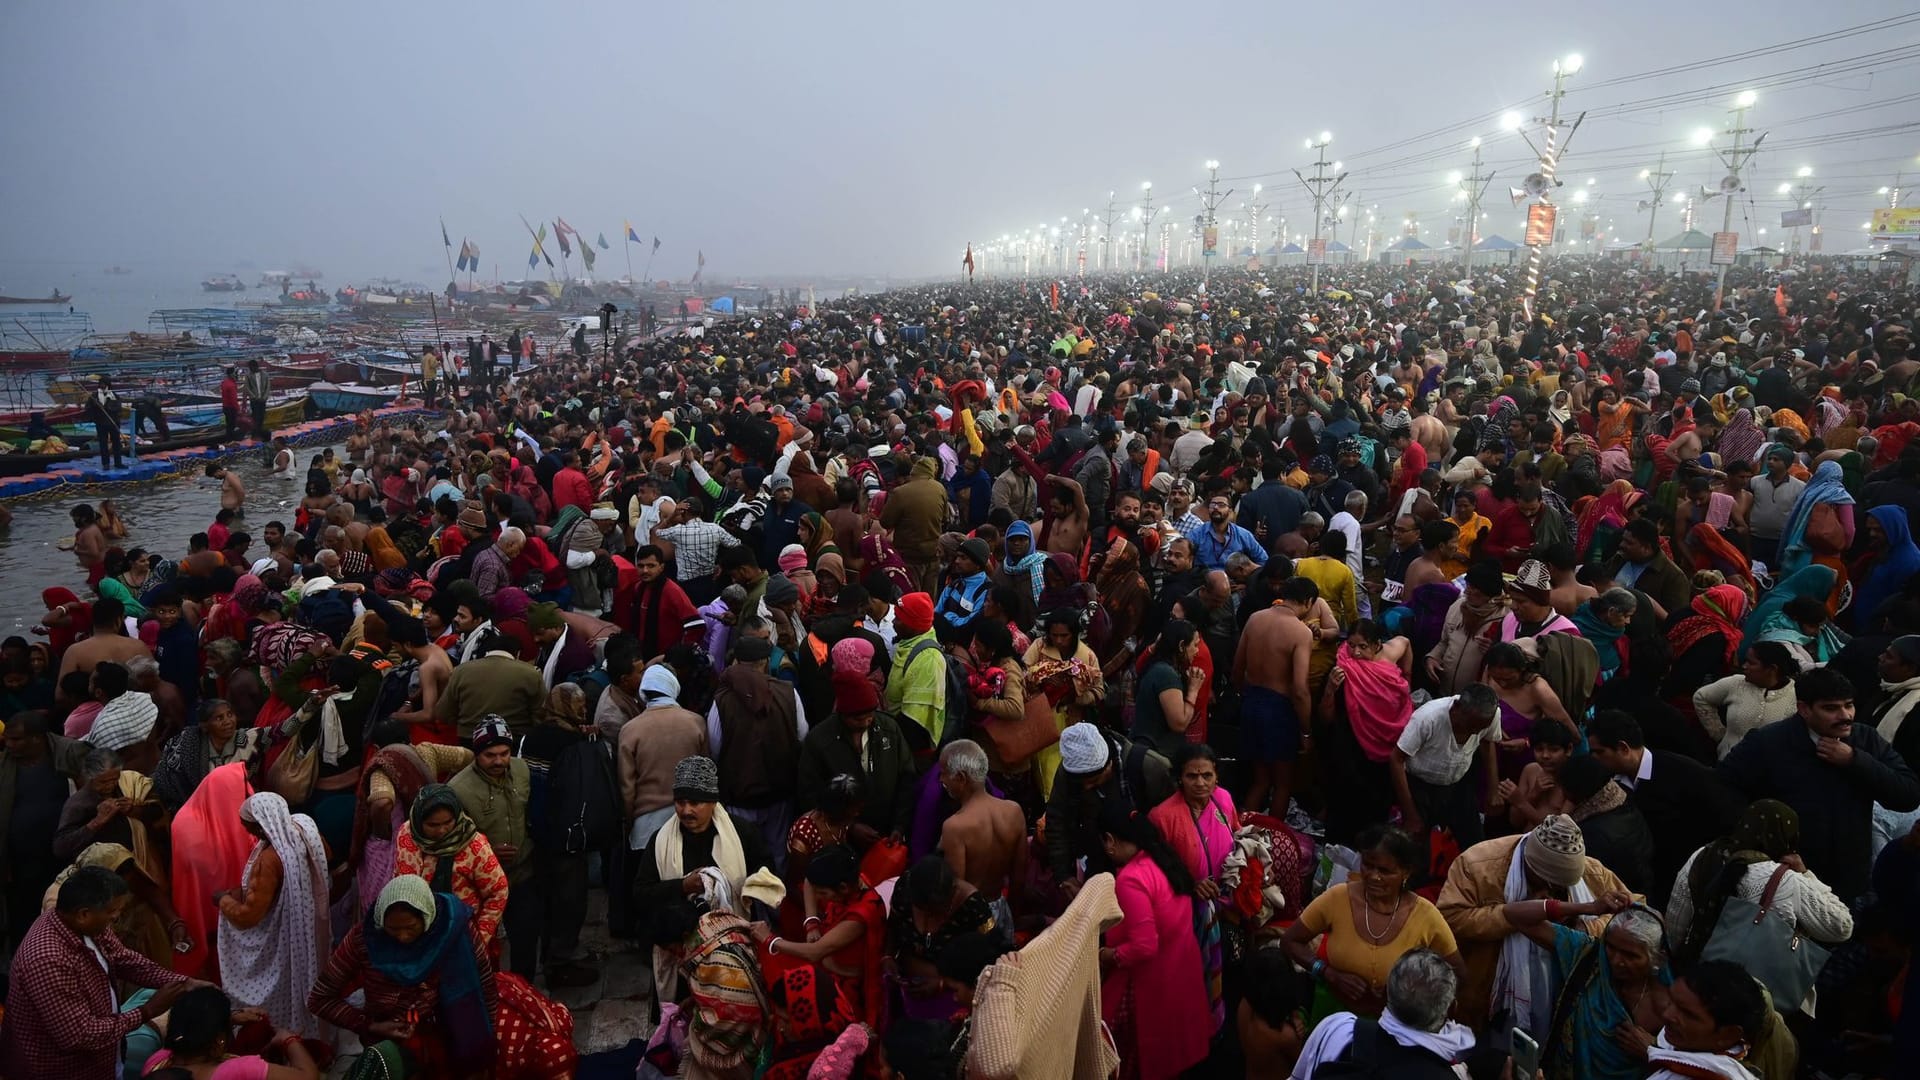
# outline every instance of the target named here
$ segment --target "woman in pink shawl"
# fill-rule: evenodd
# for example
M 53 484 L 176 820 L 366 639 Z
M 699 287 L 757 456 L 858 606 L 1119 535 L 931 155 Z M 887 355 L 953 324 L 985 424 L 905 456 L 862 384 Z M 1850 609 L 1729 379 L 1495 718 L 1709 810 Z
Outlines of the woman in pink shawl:
M 187 924 L 191 949 L 174 957 L 174 969 L 193 978 L 215 978 L 219 970 L 214 944 L 218 909 L 213 901 L 220 893 L 239 886 L 255 841 L 240 821 L 240 807 L 253 792 L 245 762 L 234 762 L 211 770 L 172 820 L 171 897 L 180 916 Z
M 1220 911 L 1230 900 L 1218 883 L 1227 856 L 1233 851 L 1241 820 L 1229 792 L 1219 786 L 1216 753 L 1206 744 L 1194 743 L 1183 746 L 1174 756 L 1170 767 L 1177 784 L 1175 792 L 1149 812 L 1149 818 L 1196 880 L 1196 911 L 1204 972 L 1216 1031 L 1225 1019 L 1222 985 L 1224 959 L 1219 922 Z
M 903 560 L 880 532 L 877 513 L 869 521 L 869 532 L 860 540 L 860 553 L 864 563 L 863 573 L 870 574 L 877 570 L 882 571 L 903 595 L 917 590 Z
M 1362 619 L 1351 628 L 1347 640 L 1338 649 L 1335 668 L 1329 679 L 1331 688 L 1344 690 L 1346 710 L 1356 741 L 1368 761 L 1386 763 L 1412 714 L 1409 675 L 1411 659 L 1409 643 L 1404 637 L 1381 642 L 1379 629 L 1369 620 Z

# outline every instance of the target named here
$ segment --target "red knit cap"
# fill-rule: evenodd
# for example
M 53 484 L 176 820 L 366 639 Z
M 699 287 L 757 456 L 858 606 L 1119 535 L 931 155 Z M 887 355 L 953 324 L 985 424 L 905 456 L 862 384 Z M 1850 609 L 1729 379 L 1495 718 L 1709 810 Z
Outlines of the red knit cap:
M 847 671 L 837 671 L 832 680 L 835 698 L 835 711 L 843 716 L 870 713 L 877 709 L 879 702 L 878 690 L 864 673 Z
M 930 595 L 924 592 L 916 592 L 903 595 L 897 606 L 895 616 L 896 627 L 910 634 L 923 634 L 931 628 L 934 615 L 933 601 Z

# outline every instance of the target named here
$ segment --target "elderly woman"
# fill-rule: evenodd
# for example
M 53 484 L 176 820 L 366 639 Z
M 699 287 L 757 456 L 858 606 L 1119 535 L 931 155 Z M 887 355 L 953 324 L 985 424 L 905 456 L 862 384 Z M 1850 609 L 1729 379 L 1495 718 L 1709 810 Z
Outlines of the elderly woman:
M 508 903 L 509 882 L 486 836 L 480 833 L 452 787 L 436 783 L 421 788 L 412 803 L 407 821 L 394 841 L 394 876 L 415 875 L 427 880 L 436 893 L 451 893 L 473 912 L 473 933 L 479 944 L 497 956 L 496 937 Z
M 230 763 L 250 761 L 264 749 L 273 728 L 239 728 L 234 708 L 224 699 L 214 698 L 200 701 L 197 725 L 183 730 L 167 743 L 153 777 L 154 787 L 161 801 L 173 808 L 183 805 L 211 769 Z
M 263 791 L 249 797 L 240 809 L 240 822 L 256 842 L 238 887 L 218 897 L 220 982 L 240 1004 L 264 1011 L 276 1026 L 313 1038 L 322 1033 L 308 1005 L 306 995 L 316 980 L 331 935 L 326 915 L 329 884 L 326 849 L 311 818 L 291 812 L 282 796 Z
M 1611 892 L 1589 901 L 1524 900 L 1507 904 L 1502 914 L 1517 931 L 1551 954 L 1556 1024 L 1541 1036 L 1545 1074 L 1554 1080 L 1635 1080 L 1647 1074 L 1646 1051 L 1665 1024 L 1671 974 L 1666 953 L 1667 938 L 1659 916 L 1624 892 Z M 1611 915 L 1602 932 L 1567 925 L 1562 920 L 1594 920 Z
M 130 901 L 111 925 L 115 934 L 125 945 L 164 967 L 171 966 L 177 950 L 192 945 L 188 924 L 176 911 L 167 890 L 143 873 L 129 848 L 113 843 L 95 843 L 84 849 L 71 865 L 56 876 L 44 895 L 41 911 L 53 911 L 60 886 L 77 871 L 87 867 L 100 867 L 115 873 L 128 883 L 130 891 Z
M 1629 664 L 1629 643 L 1626 633 L 1638 606 L 1638 598 L 1631 589 L 1613 588 L 1581 604 L 1571 616 L 1571 620 L 1580 631 L 1580 635 L 1593 645 L 1599 661 L 1599 681 L 1604 682 L 1624 672 Z
M 85 848 L 97 843 L 113 843 L 132 851 L 142 872 L 164 889 L 170 882 L 164 836 L 170 813 L 155 797 L 152 783 L 139 773 L 123 768 L 118 753 L 97 747 L 86 754 L 81 770 L 81 783 L 64 805 L 52 842 L 53 855 L 70 862 L 77 859 Z
M 367 919 L 355 923 L 329 958 L 307 1001 L 313 1014 L 358 1036 L 366 1050 L 348 1077 L 358 1080 L 388 1077 L 480 1077 L 497 1064 L 498 1034 L 493 1021 L 499 992 L 486 952 L 470 931 L 471 914 L 465 905 L 447 894 L 435 894 L 425 880 L 411 875 L 394 878 L 382 891 Z M 362 1005 L 350 1000 L 355 991 L 363 991 Z

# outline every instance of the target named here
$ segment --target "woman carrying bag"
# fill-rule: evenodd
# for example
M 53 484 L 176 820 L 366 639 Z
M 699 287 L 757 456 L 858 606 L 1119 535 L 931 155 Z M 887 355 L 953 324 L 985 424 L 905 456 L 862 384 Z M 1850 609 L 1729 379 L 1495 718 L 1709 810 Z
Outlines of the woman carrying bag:
M 1854 925 L 1849 908 L 1805 866 L 1797 852 L 1800 829 L 1796 812 L 1782 802 L 1768 799 L 1752 802 L 1729 835 L 1696 851 L 1680 871 L 1666 913 L 1676 964 L 1683 966 L 1733 953 L 1770 989 L 1782 1010 L 1796 1008 L 1824 960 L 1826 950 L 1810 944 L 1836 945 L 1849 939 Z

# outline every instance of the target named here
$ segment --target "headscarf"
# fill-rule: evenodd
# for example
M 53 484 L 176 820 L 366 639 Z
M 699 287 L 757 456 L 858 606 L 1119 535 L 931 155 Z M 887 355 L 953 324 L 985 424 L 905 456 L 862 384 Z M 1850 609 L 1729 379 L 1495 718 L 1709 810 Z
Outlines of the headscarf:
M 1102 601 L 1107 607 L 1117 626 L 1127 623 L 1130 619 L 1137 623 L 1138 616 L 1144 611 L 1147 594 L 1145 583 L 1139 571 L 1138 549 L 1122 538 L 1110 546 L 1100 569 L 1095 586 Z M 1130 628 L 1119 637 L 1131 636 Z
M 1712 634 L 1720 634 L 1724 638 L 1724 662 L 1731 667 L 1743 641 L 1741 621 L 1748 609 L 1747 594 L 1735 585 L 1718 585 L 1694 598 L 1691 605 L 1692 613 L 1678 622 L 1671 632 L 1672 650 L 1676 657 Z
M 446 784 L 432 783 L 420 788 L 409 812 L 409 828 L 415 843 L 423 854 L 435 857 L 436 863 L 431 884 L 435 891 L 451 891 L 454 858 L 471 842 L 477 830 L 475 823 L 465 811 L 457 794 Z M 430 840 L 423 834 L 423 826 L 428 817 L 441 810 L 450 810 L 456 817 L 452 826 L 440 839 Z
M 1812 432 L 1806 423 L 1794 410 L 1782 408 L 1774 410 L 1768 421 L 1775 427 L 1783 427 L 1794 431 L 1800 438 L 1803 444 L 1812 437 Z
M 903 560 L 879 532 L 870 532 L 860 540 L 861 556 L 869 573 L 875 570 L 882 571 L 903 594 L 912 591 L 916 588 Z
M 407 560 L 391 539 L 384 526 L 376 525 L 368 529 L 365 538 L 365 547 L 370 560 L 376 572 L 407 567 Z
M 251 572 L 240 577 L 236 582 L 230 594 L 230 602 L 244 615 L 250 617 L 258 614 L 265 607 L 270 595 L 267 587 L 262 579 Z
M 1734 412 L 1716 442 L 1716 446 L 1729 462 L 1751 462 L 1755 460 L 1766 440 L 1765 434 L 1755 422 L 1751 408 L 1741 408 Z
M 1746 644 L 1757 641 L 1778 641 L 1806 646 L 1813 642 L 1784 611 L 1784 607 L 1793 599 L 1810 598 L 1825 601 L 1837 582 L 1837 572 L 1832 568 L 1815 562 L 1776 582 L 1755 607 L 1742 627 Z
M 320 1024 L 307 1007 L 307 996 L 327 958 L 329 878 L 326 847 L 312 818 L 292 812 L 284 798 L 273 792 L 258 792 L 246 799 L 238 813 L 243 823 L 255 824 L 264 835 L 248 862 L 248 877 L 263 847 L 271 847 L 283 866 L 282 884 L 265 918 L 252 926 L 242 928 L 223 918 L 216 929 L 221 982 L 235 998 L 265 1011 L 275 1025 L 312 1038 L 321 1035 Z
M 1696 523 L 1689 531 L 1686 540 L 1703 556 L 1710 565 L 1695 565 L 1700 569 L 1715 569 L 1726 575 L 1742 577 L 1751 583 L 1752 573 L 1750 560 L 1717 529 L 1705 522 Z
M 1594 646 L 1601 672 L 1614 673 L 1622 667 L 1625 658 L 1620 646 L 1626 632 L 1626 627 L 1617 627 L 1610 623 L 1595 608 L 1593 599 L 1580 604 L 1569 618 L 1579 630 L 1581 636 Z
M 822 514 L 816 511 L 810 511 L 800 516 L 799 522 L 807 524 L 811 532 L 811 538 L 805 547 L 809 565 L 817 570 L 819 561 L 826 553 L 838 554 L 834 530 Z
M 1594 534 L 1602 524 L 1617 529 L 1625 525 L 1628 506 L 1627 499 L 1637 491 L 1629 480 L 1615 480 L 1580 514 L 1577 525 L 1576 552 L 1590 552 Z
M 1871 508 L 1867 513 L 1879 523 L 1886 536 L 1883 556 L 1858 587 L 1851 608 L 1855 628 L 1864 628 L 1881 605 L 1904 588 L 1908 580 L 1920 571 L 1920 547 L 1915 544 L 1905 508 L 1895 505 L 1884 505 Z
M 1824 504 L 1851 505 L 1856 500 L 1845 488 L 1843 470 L 1837 461 L 1827 461 L 1820 464 L 1790 510 L 1780 541 L 1780 571 L 1790 574 L 1805 567 L 1812 561 L 1812 552 L 1805 544 L 1805 535 L 1814 507 Z
M 1034 543 L 1031 525 L 1022 519 L 1010 523 L 1006 532 L 1007 541 L 1017 536 L 1027 538 L 1029 550 L 1025 555 L 1016 560 L 1009 554 L 1003 554 L 1002 569 L 1012 581 L 1018 582 L 1024 574 L 1031 584 L 1033 596 L 1037 601 L 1044 587 L 1044 582 L 1041 567 L 1046 560 L 1046 553 L 1039 551 Z
M 562 682 L 549 691 L 541 715 L 542 722 L 567 731 L 578 732 L 584 730 L 587 720 L 585 694 L 576 684 Z
M 1047 554 L 1047 564 L 1058 576 L 1059 584 L 1047 579 L 1043 569 L 1043 585 L 1038 601 L 1041 612 L 1048 612 L 1061 608 L 1078 608 L 1085 607 L 1087 586 L 1081 579 L 1078 561 L 1072 554 L 1064 552 L 1053 552 Z
M 465 904 L 444 892 L 436 892 L 418 875 L 398 875 L 380 891 L 362 931 L 369 965 L 392 983 L 417 988 L 437 973 L 437 1017 L 449 1042 L 451 1064 L 457 1073 L 483 1069 L 492 1063 L 495 1051 L 495 1032 L 486 1004 L 469 927 L 473 915 Z M 384 920 L 390 909 L 401 904 L 421 915 L 426 924 L 422 935 L 404 945 L 384 931 Z
M 1777 861 L 1797 849 L 1800 831 L 1797 813 L 1785 803 L 1771 799 L 1759 799 L 1748 805 L 1729 835 L 1713 841 L 1699 851 L 1687 876 L 1695 912 L 1684 939 L 1675 945 L 1675 961 L 1688 963 L 1699 957 L 1717 926 L 1726 901 L 1732 896 L 1751 865 L 1767 861 Z
M 492 599 L 493 611 L 493 620 L 496 624 L 507 621 L 525 620 L 532 605 L 531 597 L 523 590 L 516 586 L 507 586 L 498 590 Z

